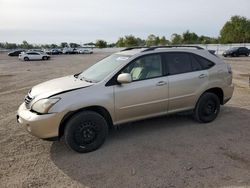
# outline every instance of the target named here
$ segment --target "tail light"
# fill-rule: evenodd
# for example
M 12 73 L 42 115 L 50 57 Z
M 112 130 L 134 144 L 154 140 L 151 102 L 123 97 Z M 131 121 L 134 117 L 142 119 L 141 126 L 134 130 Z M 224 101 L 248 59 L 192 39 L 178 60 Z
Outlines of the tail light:
M 230 65 L 228 63 L 227 65 L 228 73 L 231 74 L 232 74 L 232 69 Z

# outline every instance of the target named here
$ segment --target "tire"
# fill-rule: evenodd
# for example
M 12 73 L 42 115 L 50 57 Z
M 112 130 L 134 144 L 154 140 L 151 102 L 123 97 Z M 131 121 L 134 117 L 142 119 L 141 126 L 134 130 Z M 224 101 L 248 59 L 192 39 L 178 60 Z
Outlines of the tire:
M 220 111 L 220 101 L 217 95 L 213 93 L 206 92 L 201 96 L 196 105 L 196 107 L 194 111 L 194 117 L 198 122 L 207 123 L 211 122 L 211 121 L 215 120 Z
M 47 56 L 43 56 L 42 59 L 43 60 L 47 60 L 49 58 Z
M 24 57 L 24 61 L 29 61 L 29 58 L 28 57 Z
M 81 153 L 85 153 L 93 151 L 99 148 L 104 142 L 108 134 L 108 125 L 105 119 L 99 114 L 95 112 L 91 111 L 82 111 L 84 112 L 80 112 L 75 115 L 67 122 L 64 134 L 65 141 L 68 147 L 69 147 L 75 151 Z
M 249 53 L 246 53 L 245 56 L 249 56 Z

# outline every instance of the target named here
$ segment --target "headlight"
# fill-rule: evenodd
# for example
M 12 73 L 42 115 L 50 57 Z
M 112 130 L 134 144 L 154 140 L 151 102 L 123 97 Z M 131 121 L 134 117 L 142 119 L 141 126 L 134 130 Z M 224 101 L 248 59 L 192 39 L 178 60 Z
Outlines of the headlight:
M 57 103 L 60 99 L 61 98 L 53 98 L 49 99 L 41 99 L 34 103 L 31 108 L 33 108 L 31 109 L 42 114 L 47 113 L 48 113 L 48 112 L 53 105 Z

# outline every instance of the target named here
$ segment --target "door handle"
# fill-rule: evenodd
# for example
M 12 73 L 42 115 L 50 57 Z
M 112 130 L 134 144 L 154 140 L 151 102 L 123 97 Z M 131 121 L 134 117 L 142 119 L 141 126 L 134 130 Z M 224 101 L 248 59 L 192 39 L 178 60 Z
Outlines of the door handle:
M 200 77 L 198 78 L 204 78 L 208 76 L 206 74 L 202 74 L 198 76 Z
M 162 86 L 167 84 L 168 83 L 164 81 L 160 81 L 155 85 L 158 86 Z

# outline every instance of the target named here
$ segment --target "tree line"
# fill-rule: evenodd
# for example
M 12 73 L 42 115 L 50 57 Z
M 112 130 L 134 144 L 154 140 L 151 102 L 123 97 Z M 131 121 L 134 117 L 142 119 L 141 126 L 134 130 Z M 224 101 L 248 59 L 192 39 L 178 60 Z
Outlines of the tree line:
M 200 36 L 195 33 L 188 30 L 181 34 L 176 33 L 172 34 L 169 40 L 164 36 L 158 36 L 151 33 L 146 39 L 142 39 L 138 37 L 131 35 L 124 36 L 119 38 L 116 43 L 108 43 L 107 41 L 100 39 L 93 43 L 93 42 L 85 44 L 86 45 L 95 46 L 99 48 L 114 47 L 122 47 L 145 46 L 167 45 L 189 44 L 211 44 L 220 43 L 224 44 L 229 43 L 250 43 L 250 19 L 241 16 L 232 16 L 230 20 L 226 22 L 220 31 L 220 36 L 216 38 L 202 35 Z M 56 44 L 50 44 L 38 45 L 30 44 L 26 41 L 23 41 L 22 44 L 11 43 L 5 42 L 7 43 L 0 43 L 0 48 L 11 49 L 15 49 L 19 48 L 23 49 L 42 48 L 62 48 L 69 47 L 74 48 L 81 47 L 81 45 L 76 43 L 71 43 L 63 42 L 58 45 Z

